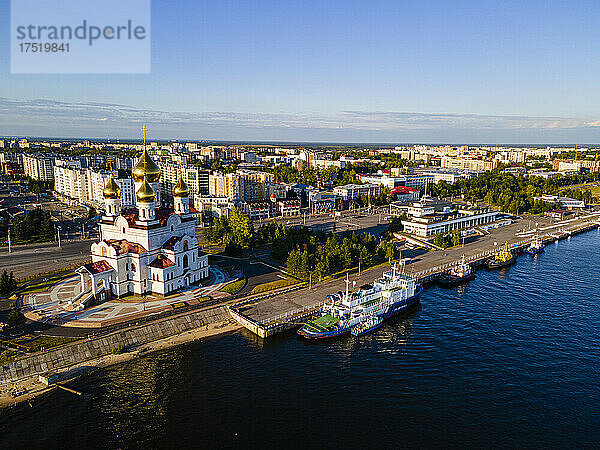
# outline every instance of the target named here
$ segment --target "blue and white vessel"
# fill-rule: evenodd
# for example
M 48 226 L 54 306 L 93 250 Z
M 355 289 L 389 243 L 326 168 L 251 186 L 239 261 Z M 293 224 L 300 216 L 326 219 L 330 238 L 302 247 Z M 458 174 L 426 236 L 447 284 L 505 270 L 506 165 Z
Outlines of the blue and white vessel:
M 542 239 L 538 236 L 537 236 L 531 244 L 526 248 L 524 250 L 525 253 L 533 255 L 544 252 L 544 244 Z
M 418 302 L 422 289 L 415 279 L 397 271 L 395 265 L 392 270 L 384 273 L 382 277 L 369 284 L 362 285 L 356 292 L 349 292 L 349 281 L 347 276 L 346 283 L 346 293 L 329 294 L 325 303 L 318 317 L 305 324 L 298 332 L 301 336 L 312 339 L 320 339 L 338 336 L 348 333 L 356 326 L 366 321 L 374 316 L 383 319 L 390 317 L 404 311 Z

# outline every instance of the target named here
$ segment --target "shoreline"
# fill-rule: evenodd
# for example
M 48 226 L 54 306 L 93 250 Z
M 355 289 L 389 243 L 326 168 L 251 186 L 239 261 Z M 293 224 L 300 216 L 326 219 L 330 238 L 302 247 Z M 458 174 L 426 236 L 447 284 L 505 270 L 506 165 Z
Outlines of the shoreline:
M 65 378 L 58 384 L 64 384 L 81 376 L 110 366 L 128 361 L 150 353 L 178 346 L 186 343 L 232 333 L 244 328 L 231 319 L 223 322 L 218 322 L 145 344 L 141 345 L 121 354 L 110 354 L 84 361 L 55 372 Z M 56 384 L 46 385 L 39 381 L 39 375 L 35 375 L 16 382 L 0 386 L 0 409 L 9 408 L 25 401 L 29 402 L 33 399 L 58 388 Z M 13 398 L 10 394 L 15 387 L 19 390 L 27 390 L 25 394 Z

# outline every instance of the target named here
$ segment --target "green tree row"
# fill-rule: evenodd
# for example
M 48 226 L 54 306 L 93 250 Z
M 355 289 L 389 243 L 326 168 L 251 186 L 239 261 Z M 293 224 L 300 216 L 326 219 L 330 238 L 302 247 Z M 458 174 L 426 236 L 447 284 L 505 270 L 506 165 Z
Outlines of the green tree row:
M 50 213 L 42 210 L 41 208 L 36 208 L 28 213 L 16 215 L 12 220 L 11 227 L 11 239 L 16 242 L 39 241 L 46 241 L 53 240 L 55 236 L 55 230 L 52 222 Z M 2 234 L 2 243 L 7 239 L 7 230 L 8 224 L 4 220 L 0 227 L 0 231 Z
M 461 196 L 466 200 L 481 200 L 500 207 L 505 211 L 516 214 L 527 212 L 535 214 L 542 213 L 557 207 L 557 205 L 533 199 L 544 194 L 557 194 L 561 187 L 588 182 L 598 181 L 600 175 L 596 172 L 585 175 L 578 175 L 552 178 L 547 180 L 538 176 L 526 177 L 502 173 L 499 168 L 492 171 L 486 172 L 475 178 L 463 179 L 451 184 L 441 181 L 431 187 L 431 194 L 438 197 Z
M 439 233 L 435 235 L 434 240 L 434 244 L 445 249 L 451 247 L 460 245 L 461 241 L 461 235 L 459 231 L 455 231 L 451 233 Z

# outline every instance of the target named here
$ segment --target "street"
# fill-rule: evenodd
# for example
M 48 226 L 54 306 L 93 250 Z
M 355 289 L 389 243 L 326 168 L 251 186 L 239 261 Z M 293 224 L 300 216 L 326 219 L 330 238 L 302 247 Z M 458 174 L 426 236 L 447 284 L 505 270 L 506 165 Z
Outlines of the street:
M 76 240 L 62 241 L 60 249 L 56 243 L 49 243 L 35 244 L 13 247 L 12 253 L 8 253 L 8 247 L 2 247 L 0 251 L 0 272 L 5 270 L 14 272 L 15 277 L 20 278 L 63 268 L 80 262 L 82 263 L 90 259 L 90 249 L 91 245 L 94 240 Z

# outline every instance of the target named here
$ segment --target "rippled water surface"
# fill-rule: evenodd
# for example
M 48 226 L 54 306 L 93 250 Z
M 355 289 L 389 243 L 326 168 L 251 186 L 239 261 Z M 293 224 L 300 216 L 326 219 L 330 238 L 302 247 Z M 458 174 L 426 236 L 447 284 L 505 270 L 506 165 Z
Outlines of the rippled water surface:
M 151 355 L 71 383 L 86 394 L 82 397 L 58 391 L 35 401 L 0 413 L 0 442 L 3 447 L 82 447 L 86 448 L 163 447 L 283 447 L 287 448 L 445 446 L 511 447 L 518 446 L 599 446 L 600 434 L 600 233 L 594 231 L 547 247 L 546 253 L 535 257 L 523 254 L 516 265 L 505 271 L 479 271 L 477 278 L 465 287 L 447 290 L 426 288 L 419 307 L 405 317 L 393 319 L 376 332 L 359 338 L 347 337 L 316 345 L 304 342 L 292 333 L 261 343 L 248 334 L 240 333 Z

